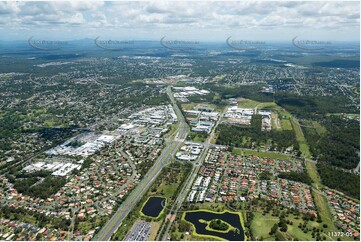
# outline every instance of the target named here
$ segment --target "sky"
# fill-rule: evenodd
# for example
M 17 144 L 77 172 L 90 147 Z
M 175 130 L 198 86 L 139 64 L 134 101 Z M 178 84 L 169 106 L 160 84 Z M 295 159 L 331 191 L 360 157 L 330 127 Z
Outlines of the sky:
M 49 2 L 0 2 L 0 40 L 26 40 L 33 36 L 39 39 L 66 40 L 101 37 L 102 39 L 123 40 L 158 40 L 164 36 L 170 39 L 208 41 L 223 41 L 229 37 L 247 40 L 287 41 L 295 37 L 312 40 L 343 41 L 359 41 L 360 31 L 360 5 L 359 1 L 305 2 L 285 1 L 269 2 L 246 1 L 236 2 L 194 2 L 156 1 L 106 2 L 89 0 L 85 2 L 72 1 L 68 2 L 53 1 Z

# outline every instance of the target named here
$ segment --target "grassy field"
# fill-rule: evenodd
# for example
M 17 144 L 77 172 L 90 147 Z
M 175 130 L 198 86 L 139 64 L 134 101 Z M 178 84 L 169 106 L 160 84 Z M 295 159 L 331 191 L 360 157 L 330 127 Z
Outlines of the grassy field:
M 248 99 L 243 98 L 239 98 L 238 100 L 237 98 L 239 108 L 250 108 L 254 109 L 257 107 L 258 111 L 260 109 L 265 109 L 273 111 L 276 114 L 280 121 L 282 130 L 291 130 L 293 129 L 290 121 L 288 120 L 292 118 L 292 115 L 287 111 L 283 108 L 277 105 L 276 103 L 272 102 L 260 102 Z
M 256 212 L 252 222 L 251 227 L 253 234 L 255 240 L 259 240 L 262 238 L 265 240 L 270 241 L 276 240 L 274 236 L 269 235 L 269 233 L 272 227 L 275 223 L 278 223 L 279 219 L 276 217 L 271 216 L 271 214 L 268 214 L 264 215 L 260 212 Z
M 260 212 L 253 213 L 255 216 L 252 222 L 251 227 L 255 240 L 264 239 L 262 240 L 272 241 L 276 240 L 276 235 L 269 235 L 269 231 L 270 232 L 273 225 L 279 222 L 279 217 L 273 216 L 269 213 L 264 215 Z M 298 218 L 293 215 L 289 215 L 286 219 L 292 221 L 293 225 L 287 224 L 287 232 L 278 231 L 279 235 L 284 238 L 288 240 L 295 239 L 301 241 L 307 241 L 314 240 L 311 235 L 311 233 L 304 233 L 298 226 L 299 223 L 302 223 L 302 219 L 298 217 Z
M 302 151 L 302 157 L 309 158 L 311 158 L 311 156 L 308 145 L 307 144 L 306 140 L 304 136 L 301 128 L 297 119 L 293 118 L 292 117 L 291 122 L 292 126 L 294 131 L 295 131 L 296 139 L 298 141 L 300 148 L 301 153 Z
M 215 211 L 219 212 L 224 210 L 227 209 L 227 208 L 224 203 L 220 203 L 214 202 L 212 203 L 201 203 L 197 204 L 199 209 L 203 209 L 208 210 Z
M 149 235 L 148 241 L 152 241 L 156 240 L 157 233 L 160 227 L 160 222 L 153 222 L 155 221 L 151 222 L 152 227 L 150 233 L 150 237 Z
M 323 135 L 327 132 L 326 128 L 322 126 L 319 122 L 313 121 L 312 120 L 312 125 L 315 129 L 316 131 L 319 135 Z
M 182 110 L 190 110 L 194 108 L 197 104 L 198 103 L 182 103 L 181 106 Z
M 287 111 L 283 108 L 277 105 L 276 103 L 272 102 L 266 102 L 262 103 L 259 103 L 258 107 L 256 108 L 261 109 L 265 109 L 273 111 L 278 113 L 279 118 L 284 119 L 288 119 L 292 117 L 292 115 Z
M 335 227 L 332 222 L 330 223 L 323 221 L 322 223 L 318 223 L 314 221 L 309 221 L 306 226 L 309 231 L 305 233 L 302 229 L 298 227 L 300 223 L 303 224 L 303 220 L 301 216 L 297 217 L 291 214 L 286 217 L 286 220 L 288 220 L 293 224 L 287 224 L 287 232 L 282 232 L 278 229 L 277 233 L 279 237 L 284 238 L 284 240 L 310 241 L 314 241 L 317 239 L 312 237 L 312 232 L 313 228 L 321 230 L 320 234 L 323 239 L 328 240 L 337 240 L 338 237 L 334 237 L 332 238 L 328 236 L 328 232 L 334 231 L 338 231 Z M 251 228 L 255 240 L 261 240 L 272 241 L 276 240 L 276 235 L 269 235 L 269 231 L 270 232 L 273 225 L 279 222 L 279 218 L 276 216 L 272 216 L 271 213 L 264 214 L 261 212 L 254 212 L 254 218 L 251 224 Z M 347 240 L 347 238 L 343 237 L 339 237 L 340 241 L 341 240 Z M 327 224 L 329 226 L 327 228 L 323 228 L 323 224 Z M 325 213 L 329 212 L 326 208 Z M 323 212 L 321 212 L 324 216 Z
M 200 133 L 194 132 L 190 132 L 187 137 L 187 140 L 191 139 L 190 140 L 193 142 L 204 142 L 207 138 L 208 136 L 201 135 Z
M 256 155 L 256 156 L 269 158 L 276 159 L 287 160 L 291 159 L 290 157 L 284 154 L 282 154 L 274 152 L 266 152 L 251 150 L 243 150 L 238 148 L 234 148 L 232 152 L 232 153 L 242 155 Z
M 314 197 L 314 202 L 316 206 L 320 216 L 322 220 L 322 224 L 326 224 L 328 228 L 322 228 L 321 224 L 317 226 L 324 229 L 323 235 L 327 237 L 328 240 L 336 240 L 338 239 L 343 240 L 347 240 L 350 238 L 344 237 L 334 237 L 332 238 L 328 237 L 328 232 L 335 232 L 340 231 L 335 225 L 333 221 L 333 217 L 330 210 L 326 197 L 317 192 L 313 191 L 312 192 L 312 193 Z M 322 190 L 323 186 L 321 183 L 321 180 L 318 173 L 315 163 L 309 161 L 305 161 L 306 169 L 308 174 L 312 180 L 313 181 L 312 186 L 318 190 Z
M 218 136 L 220 134 L 217 134 L 216 131 L 210 141 L 211 144 L 215 144 Z
M 280 119 L 281 123 L 282 130 L 291 130 L 293 129 L 291 123 L 288 119 Z
M 318 135 L 323 135 L 327 132 L 326 128 L 322 126 L 319 122 L 315 121 L 302 120 L 301 123 L 302 125 L 306 126 L 308 126 L 303 128 L 312 129 L 317 132 Z
M 321 187 L 321 180 L 317 171 L 316 164 L 312 162 L 309 161 L 305 161 L 305 164 L 308 174 L 312 180 L 313 182 L 313 186 L 318 189 Z
M 294 130 L 296 137 L 296 139 L 299 144 L 300 150 L 302 154 L 302 157 L 308 158 L 312 157 L 307 143 L 300 126 L 298 120 L 291 115 L 288 111 L 273 102 L 265 102 L 263 103 L 248 99 L 240 98 L 238 101 L 240 107 L 249 108 L 265 109 L 270 110 L 276 113 L 280 119 L 281 125 L 282 130 Z M 323 127 L 315 122 L 315 128 L 320 132 L 324 132 Z
M 254 109 L 256 106 L 260 104 L 260 102 L 249 99 L 241 98 L 239 98 L 237 99 L 238 107 L 243 108 L 250 108 Z
M 333 240 L 351 240 L 351 238 L 347 237 L 348 236 L 338 237 L 334 237 L 330 238 L 328 235 L 329 232 L 334 232 L 341 231 L 334 224 L 332 215 L 330 211 L 326 197 L 318 193 L 314 192 L 314 196 L 315 202 L 319 212 L 320 216 L 322 219 L 322 223 L 327 225 L 327 228 L 324 229 L 324 234 L 328 239 Z
M 181 106 L 182 110 L 190 110 L 194 108 L 199 105 L 201 106 L 202 105 L 206 105 L 214 109 L 214 111 L 218 112 L 222 112 L 223 111 L 225 107 L 223 106 L 219 106 L 214 104 L 206 103 L 208 102 L 198 103 L 191 102 L 187 103 L 182 103 Z

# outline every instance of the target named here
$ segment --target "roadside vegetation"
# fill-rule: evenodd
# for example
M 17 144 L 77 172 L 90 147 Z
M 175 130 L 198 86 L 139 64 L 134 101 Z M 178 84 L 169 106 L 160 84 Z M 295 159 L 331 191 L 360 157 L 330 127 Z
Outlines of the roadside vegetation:
M 182 187 L 183 184 L 187 177 L 191 168 L 191 164 L 187 163 L 173 162 L 167 166 L 163 168 L 160 174 L 142 198 L 129 213 L 123 222 L 123 225 L 118 228 L 117 232 L 113 235 L 112 240 L 123 240 L 126 235 L 131 229 L 134 223 L 138 220 L 153 222 L 150 240 L 155 240 L 156 238 L 157 232 L 161 225 L 169 219 L 169 210 L 172 204 L 175 200 Z M 149 217 L 142 217 L 140 213 L 142 207 L 149 197 L 158 195 L 166 198 L 167 202 L 163 213 L 157 218 L 153 219 Z

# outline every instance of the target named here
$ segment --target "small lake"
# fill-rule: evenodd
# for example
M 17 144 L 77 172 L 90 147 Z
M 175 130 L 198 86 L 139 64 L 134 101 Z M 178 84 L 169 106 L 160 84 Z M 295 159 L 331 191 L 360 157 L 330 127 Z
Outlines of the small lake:
M 165 198 L 161 197 L 150 197 L 144 205 L 141 211 L 144 215 L 156 218 L 157 217 L 158 217 L 162 210 L 165 205 Z
M 203 235 L 210 235 L 222 238 L 226 240 L 233 241 L 244 241 L 244 232 L 239 215 L 234 213 L 226 212 L 220 214 L 214 213 L 210 211 L 197 211 L 193 212 L 186 212 L 184 219 L 189 222 L 193 224 L 196 229 L 196 233 Z M 210 221 L 216 219 L 220 219 L 228 223 L 239 230 L 239 233 L 231 230 L 227 233 L 218 232 L 210 231 L 206 229 L 207 224 L 201 222 L 198 220 L 203 220 Z

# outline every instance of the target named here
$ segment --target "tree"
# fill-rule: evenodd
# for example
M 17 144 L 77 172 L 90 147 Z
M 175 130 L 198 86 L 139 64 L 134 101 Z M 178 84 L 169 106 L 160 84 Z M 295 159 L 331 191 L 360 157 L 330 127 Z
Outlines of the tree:
M 219 219 L 215 219 L 217 220 L 213 220 L 211 221 L 209 227 L 210 225 L 210 228 L 217 230 L 225 231 L 226 230 L 230 227 L 229 226 L 221 220 Z
M 287 225 L 288 224 L 283 223 L 281 226 L 280 230 L 283 232 L 286 232 L 288 228 Z
M 274 224 L 269 233 L 269 235 L 274 235 L 276 232 L 278 228 L 278 224 L 276 224 L 278 223 Z

